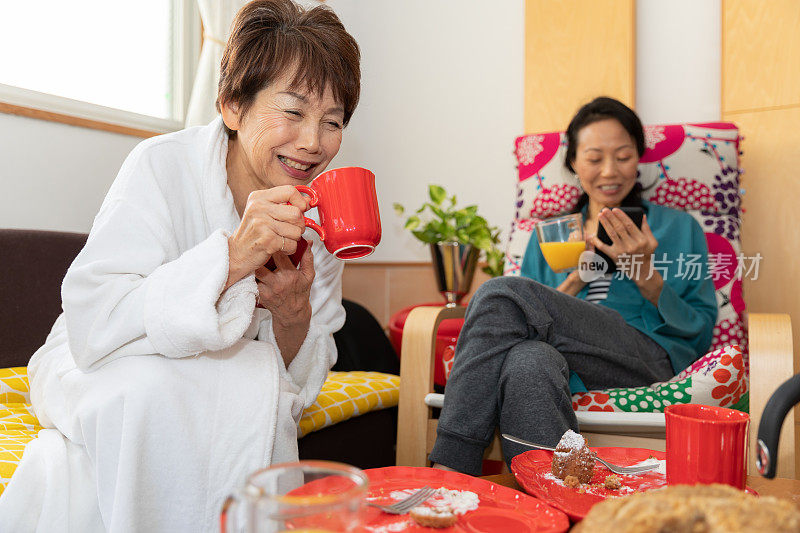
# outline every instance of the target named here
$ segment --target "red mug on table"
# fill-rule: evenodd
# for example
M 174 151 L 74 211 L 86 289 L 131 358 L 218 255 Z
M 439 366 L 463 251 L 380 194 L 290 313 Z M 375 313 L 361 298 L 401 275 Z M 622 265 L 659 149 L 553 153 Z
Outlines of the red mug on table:
M 726 408 L 692 404 L 669 405 L 665 410 L 666 428 L 666 478 L 669 485 L 685 484 L 689 485 L 719 483 L 730 485 L 741 490 L 745 490 L 749 417 L 746 413 Z
M 327 250 L 340 260 L 350 260 L 365 257 L 372 253 L 381 240 L 381 229 L 374 174 L 369 170 L 358 167 L 347 167 L 327 171 L 321 174 L 308 186 L 295 186 L 299 191 L 310 196 L 310 207 L 317 207 L 320 220 L 319 224 L 306 217 L 305 224 L 318 233 Z

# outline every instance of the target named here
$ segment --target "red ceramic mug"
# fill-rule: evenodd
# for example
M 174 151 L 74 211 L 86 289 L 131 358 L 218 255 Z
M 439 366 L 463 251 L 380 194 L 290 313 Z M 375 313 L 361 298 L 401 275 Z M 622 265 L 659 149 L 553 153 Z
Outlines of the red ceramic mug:
M 670 405 L 665 409 L 666 427 L 666 476 L 668 485 L 685 484 L 689 485 L 719 483 L 730 485 L 741 490 L 745 490 L 749 417 L 746 413 L 726 408 L 691 404 Z
M 381 229 L 374 174 L 369 170 L 358 167 L 347 167 L 327 171 L 321 174 L 308 186 L 295 186 L 299 191 L 310 196 L 310 207 L 317 207 L 320 220 L 319 224 L 306 217 L 305 224 L 318 233 L 327 250 L 340 260 L 350 260 L 365 257 L 371 254 L 379 243 L 381 238 Z

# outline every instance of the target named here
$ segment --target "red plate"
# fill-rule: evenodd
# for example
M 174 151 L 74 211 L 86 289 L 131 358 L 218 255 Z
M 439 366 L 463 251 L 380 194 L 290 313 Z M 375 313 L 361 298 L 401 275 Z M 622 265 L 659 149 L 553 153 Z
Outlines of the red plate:
M 396 502 L 390 496 L 391 492 L 420 488 L 427 485 L 433 488 L 445 487 L 452 490 L 467 490 L 476 493 L 480 499 L 479 508 L 460 516 L 456 525 L 450 528 L 437 530 L 446 533 L 464 532 L 475 533 L 507 531 L 516 533 L 539 532 L 565 532 L 569 527 L 569 521 L 566 515 L 543 502 L 521 492 L 482 479 L 459 473 L 430 468 L 412 467 L 388 467 L 364 470 L 370 481 L 368 502 L 384 505 Z M 362 531 L 366 533 L 412 532 L 431 533 L 432 529 L 418 526 L 409 515 L 391 515 L 368 506 Z
M 619 496 L 666 486 L 666 475 L 653 471 L 636 475 L 620 475 L 623 487 L 618 490 L 607 490 L 603 484 L 606 476 L 612 474 L 607 468 L 596 462 L 593 478 L 587 490 L 582 493 L 577 489 L 567 487 L 559 480 L 555 479 L 551 472 L 552 452 L 539 450 L 532 450 L 519 455 L 512 460 L 511 467 L 519 484 L 529 493 L 564 511 L 572 520 L 579 521 L 587 514 L 593 505 L 611 496 Z M 663 452 L 638 448 L 600 447 L 591 449 L 606 461 L 623 466 L 629 466 L 653 457 L 660 460 L 665 460 L 667 455 Z
M 552 451 L 532 450 L 519 455 L 512 459 L 511 468 L 519 484 L 530 494 L 547 502 L 551 505 L 563 511 L 574 521 L 582 520 L 594 504 L 608 497 L 614 497 L 667 486 L 666 475 L 653 471 L 637 475 L 620 475 L 623 487 L 619 490 L 607 490 L 603 484 L 606 476 L 613 473 L 601 464 L 596 464 L 590 487 L 583 494 L 576 489 L 566 487 L 551 474 Z M 599 456 L 611 463 L 623 466 L 630 466 L 652 457 L 661 460 L 666 460 L 666 453 L 658 451 L 638 448 L 604 447 L 592 448 Z M 758 492 L 748 487 L 745 492 L 758 496 Z

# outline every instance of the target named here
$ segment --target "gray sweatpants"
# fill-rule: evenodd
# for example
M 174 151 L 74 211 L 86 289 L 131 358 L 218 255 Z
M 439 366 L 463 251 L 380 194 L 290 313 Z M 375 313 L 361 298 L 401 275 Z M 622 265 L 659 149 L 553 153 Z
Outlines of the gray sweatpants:
M 609 308 L 568 295 L 529 279 L 518 277 L 500 277 L 488 281 L 479 288 L 468 306 L 465 323 L 458 340 L 453 367 L 446 386 L 444 404 L 439 420 L 437 440 L 429 460 L 474 475 L 480 475 L 484 450 L 493 437 L 495 429 L 541 444 L 555 445 L 567 429 L 579 430 L 572 407 L 568 384 L 570 371 L 575 371 L 589 389 L 641 386 L 668 379 L 674 375 L 667 352 L 649 337 L 626 323 L 619 313 Z M 502 445 L 506 462 L 528 449 L 505 440 Z

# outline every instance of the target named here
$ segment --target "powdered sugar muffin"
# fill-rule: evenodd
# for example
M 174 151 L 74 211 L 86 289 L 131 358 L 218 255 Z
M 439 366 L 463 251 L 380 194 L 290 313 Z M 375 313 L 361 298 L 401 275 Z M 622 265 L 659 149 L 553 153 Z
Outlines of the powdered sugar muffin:
M 596 456 L 587 446 L 584 437 L 570 430 L 566 431 L 559 442 L 553 455 L 552 464 L 551 468 L 553 475 L 563 480 L 568 476 L 575 476 L 580 483 L 588 483 L 591 481 L 594 471 Z

